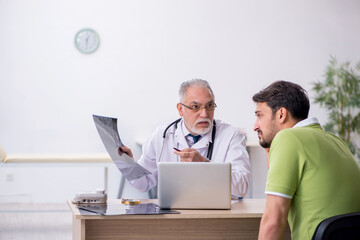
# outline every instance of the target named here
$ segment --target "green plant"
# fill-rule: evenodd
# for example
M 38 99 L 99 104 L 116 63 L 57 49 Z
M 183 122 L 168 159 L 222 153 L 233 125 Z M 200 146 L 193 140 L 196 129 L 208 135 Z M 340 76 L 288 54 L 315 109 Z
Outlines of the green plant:
M 327 67 L 324 76 L 324 80 L 313 83 L 313 89 L 316 93 L 315 102 L 326 108 L 329 114 L 328 122 L 324 126 L 325 130 L 333 133 L 345 141 L 348 145 L 352 153 L 360 160 L 360 149 L 356 143 L 356 138 L 359 139 L 360 133 L 360 62 L 353 67 L 349 61 L 339 64 L 335 57 L 331 56 L 329 65 Z

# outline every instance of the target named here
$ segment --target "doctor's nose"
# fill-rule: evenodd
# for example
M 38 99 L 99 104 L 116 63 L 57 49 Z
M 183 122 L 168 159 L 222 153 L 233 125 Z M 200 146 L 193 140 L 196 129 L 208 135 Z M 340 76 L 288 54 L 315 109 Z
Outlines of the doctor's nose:
M 200 114 L 200 117 L 205 118 L 209 117 L 208 116 L 208 113 L 206 109 L 204 107 L 199 110 Z

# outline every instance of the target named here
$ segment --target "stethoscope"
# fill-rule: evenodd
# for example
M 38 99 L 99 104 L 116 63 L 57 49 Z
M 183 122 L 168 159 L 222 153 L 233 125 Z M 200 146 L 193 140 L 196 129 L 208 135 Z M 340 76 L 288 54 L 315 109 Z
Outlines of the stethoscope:
M 213 122 L 212 137 L 212 141 L 209 143 L 207 155 L 207 159 L 211 160 L 212 156 L 213 149 L 215 137 L 216 131 L 216 123 L 214 119 Z M 163 133 L 163 145 L 161 151 L 160 157 L 159 158 L 159 162 L 160 162 L 164 146 L 165 138 L 166 138 L 166 134 L 168 130 L 171 126 L 175 125 L 175 129 L 177 129 L 177 125 L 181 120 L 183 118 L 179 118 L 167 126 Z

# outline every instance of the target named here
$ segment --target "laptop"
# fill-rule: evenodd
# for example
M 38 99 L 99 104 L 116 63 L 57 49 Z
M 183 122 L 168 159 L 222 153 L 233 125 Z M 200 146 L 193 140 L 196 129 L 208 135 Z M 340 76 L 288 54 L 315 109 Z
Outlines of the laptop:
M 158 162 L 158 203 L 160 208 L 165 209 L 230 209 L 231 205 L 231 163 L 187 162 Z

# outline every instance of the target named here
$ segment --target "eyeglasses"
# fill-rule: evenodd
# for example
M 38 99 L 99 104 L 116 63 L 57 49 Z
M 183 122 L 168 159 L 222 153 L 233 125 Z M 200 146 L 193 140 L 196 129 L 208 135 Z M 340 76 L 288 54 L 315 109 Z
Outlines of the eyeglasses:
M 183 106 L 193 111 L 194 113 L 197 112 L 203 108 L 208 112 L 214 111 L 217 106 L 215 103 L 209 103 L 204 106 L 198 104 L 194 104 L 190 106 L 188 106 L 182 103 L 179 103 Z

